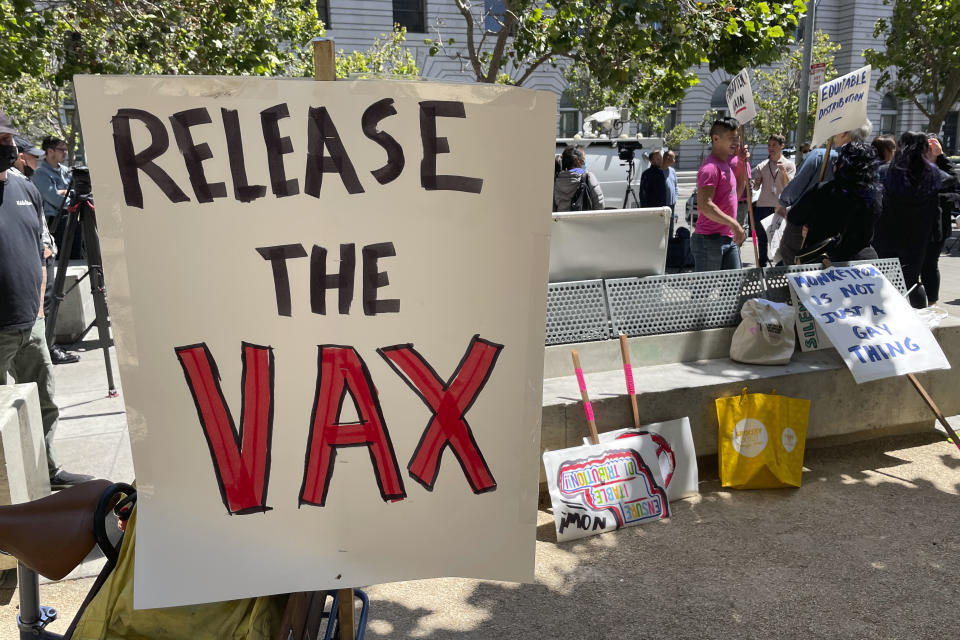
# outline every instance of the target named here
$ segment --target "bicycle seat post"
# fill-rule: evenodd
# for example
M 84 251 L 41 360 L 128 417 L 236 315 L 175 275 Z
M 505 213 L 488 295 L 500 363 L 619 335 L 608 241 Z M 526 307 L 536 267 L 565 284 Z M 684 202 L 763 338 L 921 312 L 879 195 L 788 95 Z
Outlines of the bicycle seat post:
M 20 600 L 20 612 L 17 617 L 17 621 L 21 639 L 42 640 L 52 640 L 61 638 L 61 636 L 45 631 L 45 627 L 57 618 L 57 611 L 53 608 L 40 605 L 39 592 L 39 576 L 34 570 L 18 562 L 18 584 Z

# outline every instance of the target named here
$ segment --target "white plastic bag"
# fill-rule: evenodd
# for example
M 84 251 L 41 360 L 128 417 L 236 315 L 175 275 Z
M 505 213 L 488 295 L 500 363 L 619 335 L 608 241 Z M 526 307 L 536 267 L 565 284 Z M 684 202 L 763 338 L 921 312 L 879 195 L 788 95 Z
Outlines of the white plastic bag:
M 776 265 L 781 259 L 780 246 L 786 226 L 786 218 L 774 212 L 765 222 L 764 227 L 768 239 L 767 248 L 768 260 L 770 265 Z
M 745 302 L 741 311 L 742 320 L 733 336 L 730 352 L 730 358 L 743 363 L 776 365 L 789 363 L 795 347 L 794 310 L 790 305 L 761 299 L 750 299 Z

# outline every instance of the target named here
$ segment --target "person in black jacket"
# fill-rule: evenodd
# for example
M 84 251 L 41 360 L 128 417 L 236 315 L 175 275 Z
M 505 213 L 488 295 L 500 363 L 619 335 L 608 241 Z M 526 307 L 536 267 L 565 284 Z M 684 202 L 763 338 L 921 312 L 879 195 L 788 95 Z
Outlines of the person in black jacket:
M 929 134 L 927 159 L 941 171 L 941 187 L 938 195 L 939 219 L 935 226 L 921 266 L 920 280 L 923 292 L 926 296 L 926 305 L 931 306 L 938 302 L 940 285 L 939 258 L 946 240 L 952 234 L 952 213 L 960 197 L 957 191 L 958 185 L 957 170 L 950 161 L 945 158 L 940 141 L 935 135 Z
M 920 132 L 907 132 L 901 135 L 896 154 L 887 171 L 883 183 L 883 202 L 882 213 L 876 228 L 875 246 L 881 258 L 897 257 L 900 261 L 906 285 L 911 291 L 909 296 L 912 307 L 917 308 L 927 307 L 927 295 L 921 282 L 921 273 L 936 228 L 940 223 L 939 192 L 943 184 L 943 174 L 929 159 L 929 143 L 927 134 Z
M 824 245 L 823 252 L 827 253 L 832 261 L 841 261 L 875 259 L 878 255 L 871 245 L 875 223 L 881 209 L 881 191 L 877 168 L 876 150 L 870 145 L 858 139 L 841 147 L 835 164 L 833 180 L 815 185 L 789 210 L 788 219 L 791 223 L 804 227 L 806 232 L 803 246 L 798 255 Z
M 666 178 L 661 168 L 662 160 L 661 152 L 657 150 L 649 154 L 650 167 L 641 174 L 639 189 L 639 207 L 656 207 L 667 206 L 668 196 Z

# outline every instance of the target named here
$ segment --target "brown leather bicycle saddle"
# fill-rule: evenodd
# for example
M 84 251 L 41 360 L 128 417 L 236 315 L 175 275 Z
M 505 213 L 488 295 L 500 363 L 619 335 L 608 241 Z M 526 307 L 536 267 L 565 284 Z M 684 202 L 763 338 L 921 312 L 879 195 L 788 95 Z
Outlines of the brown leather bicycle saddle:
M 94 528 L 94 515 L 100 496 L 112 483 L 106 480 L 93 480 L 58 492 L 41 499 L 16 505 L 0 506 L 0 549 L 14 556 L 21 562 L 49 579 L 56 580 L 62 579 L 80 563 L 95 545 Z

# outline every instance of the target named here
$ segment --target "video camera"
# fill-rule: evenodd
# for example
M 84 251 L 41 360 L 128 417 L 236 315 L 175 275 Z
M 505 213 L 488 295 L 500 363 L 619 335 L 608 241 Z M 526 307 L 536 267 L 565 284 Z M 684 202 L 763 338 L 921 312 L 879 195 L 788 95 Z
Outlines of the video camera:
M 636 150 L 643 148 L 643 144 L 634 140 L 623 140 L 617 142 L 618 155 L 621 161 L 626 162 L 632 162 L 634 159 Z
M 71 182 L 70 201 L 75 202 L 79 200 L 92 200 L 92 186 L 88 167 L 81 165 L 77 165 L 72 168 L 71 173 Z

